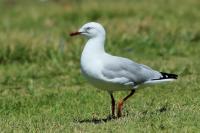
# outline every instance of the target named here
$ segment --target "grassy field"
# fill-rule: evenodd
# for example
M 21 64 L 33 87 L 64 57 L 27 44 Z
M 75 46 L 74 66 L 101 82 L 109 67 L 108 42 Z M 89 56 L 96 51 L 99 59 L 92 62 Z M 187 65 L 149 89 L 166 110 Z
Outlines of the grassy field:
M 33 1 L 29 0 L 0 0 L 0 131 L 5 132 L 120 132 L 200 132 L 200 55 L 200 0 L 122 0 L 124 1 L 106 0 L 97 1 L 91 0 L 37 0 Z M 112 54 L 127 57 L 141 63 L 146 64 L 157 70 L 175 73 L 179 75 L 179 79 L 173 83 L 148 87 L 137 91 L 135 95 L 126 102 L 123 112 L 125 116 L 119 119 L 107 121 L 103 121 L 110 113 L 110 98 L 107 92 L 100 91 L 89 85 L 80 72 L 80 56 L 86 40 L 80 37 L 76 38 L 70 38 L 68 33 L 77 29 L 85 23 L 91 21 L 96 21 L 102 23 L 107 30 L 106 50 Z M 118 92 L 114 94 L 118 99 L 126 95 L 128 92 Z

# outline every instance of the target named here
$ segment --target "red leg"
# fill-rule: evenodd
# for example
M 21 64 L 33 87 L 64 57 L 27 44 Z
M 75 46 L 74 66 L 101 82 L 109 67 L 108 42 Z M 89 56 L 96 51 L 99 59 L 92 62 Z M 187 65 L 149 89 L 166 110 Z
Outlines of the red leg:
M 123 99 L 118 102 L 118 108 L 117 117 L 121 117 L 122 115 L 122 111 L 123 103 L 130 97 L 134 94 L 135 90 L 131 90 L 131 93 Z
M 112 112 L 112 116 L 114 119 L 115 115 L 115 102 L 114 97 L 112 93 L 110 93 L 111 99 L 111 103 L 112 107 L 111 105 Z

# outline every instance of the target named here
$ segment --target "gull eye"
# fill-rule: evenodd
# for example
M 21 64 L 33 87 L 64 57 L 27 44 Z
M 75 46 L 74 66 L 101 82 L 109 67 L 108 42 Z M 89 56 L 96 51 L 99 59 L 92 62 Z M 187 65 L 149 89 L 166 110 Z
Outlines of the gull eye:
M 92 27 L 87 27 L 86 30 L 88 30 L 92 29 Z

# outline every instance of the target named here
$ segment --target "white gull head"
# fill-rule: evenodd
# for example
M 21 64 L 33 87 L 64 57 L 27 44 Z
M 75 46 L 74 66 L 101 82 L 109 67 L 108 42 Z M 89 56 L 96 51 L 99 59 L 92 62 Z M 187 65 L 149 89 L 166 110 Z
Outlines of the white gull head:
M 103 37 L 104 39 L 106 34 L 105 30 L 101 24 L 94 22 L 91 22 L 84 24 L 79 30 L 78 32 L 74 32 L 70 34 L 71 36 L 78 35 L 80 34 L 85 36 L 90 39 L 93 38 L 99 37 L 101 38 Z

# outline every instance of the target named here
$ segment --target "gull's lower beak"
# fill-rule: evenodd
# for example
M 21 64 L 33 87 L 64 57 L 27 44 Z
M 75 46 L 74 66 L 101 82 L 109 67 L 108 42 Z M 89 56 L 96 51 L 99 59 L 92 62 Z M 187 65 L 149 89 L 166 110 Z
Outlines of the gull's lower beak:
M 74 32 L 70 33 L 70 36 L 80 35 L 82 32 L 77 31 L 79 32 Z

